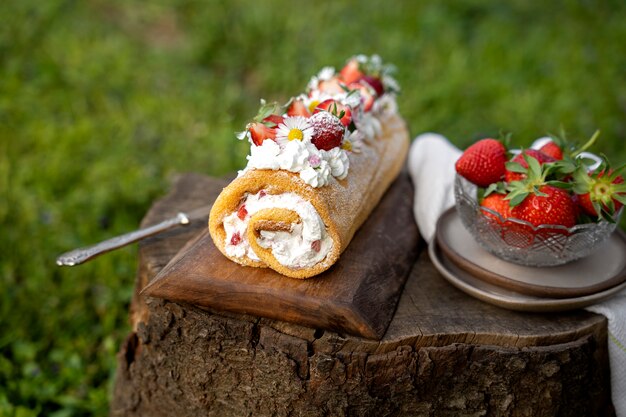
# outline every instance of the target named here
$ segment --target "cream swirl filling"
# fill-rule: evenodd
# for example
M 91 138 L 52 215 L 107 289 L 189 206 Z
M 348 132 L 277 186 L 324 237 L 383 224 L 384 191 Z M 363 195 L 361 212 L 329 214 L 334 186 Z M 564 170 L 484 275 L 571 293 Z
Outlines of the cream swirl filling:
M 311 267 L 323 260 L 331 250 L 333 246 L 333 241 L 327 232 L 323 221 L 312 204 L 294 193 L 287 193 L 272 195 L 260 191 L 256 195 L 248 194 L 238 210 L 225 217 L 223 224 L 226 233 L 225 250 L 229 256 L 241 258 L 246 257 L 256 261 L 260 260 L 247 240 L 247 227 L 251 216 L 260 210 L 275 208 L 282 208 L 295 211 L 300 219 L 300 223 L 293 223 L 289 231 L 261 231 L 257 243 L 264 248 L 271 249 L 273 255 L 279 263 L 287 267 L 296 269 Z

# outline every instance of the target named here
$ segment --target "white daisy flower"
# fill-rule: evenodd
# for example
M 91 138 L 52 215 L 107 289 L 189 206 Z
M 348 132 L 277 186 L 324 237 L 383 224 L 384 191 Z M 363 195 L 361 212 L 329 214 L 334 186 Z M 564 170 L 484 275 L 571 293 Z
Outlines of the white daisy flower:
M 276 141 L 283 149 L 289 141 L 296 140 L 302 141 L 306 143 L 310 142 L 313 132 L 313 128 L 305 117 L 299 116 L 295 116 L 291 117 L 285 117 L 282 123 L 279 124 L 276 131 Z
M 325 81 L 331 79 L 335 74 L 335 68 L 328 66 L 321 69 L 318 74 L 312 77 L 308 84 L 308 89 L 313 90 L 317 89 L 320 81 Z

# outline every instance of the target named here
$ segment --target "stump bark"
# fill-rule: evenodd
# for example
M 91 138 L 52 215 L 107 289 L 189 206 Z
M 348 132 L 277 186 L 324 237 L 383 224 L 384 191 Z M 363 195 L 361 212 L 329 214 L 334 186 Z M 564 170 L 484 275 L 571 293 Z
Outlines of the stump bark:
M 375 341 L 263 318 L 206 309 L 142 296 L 138 293 L 188 240 L 207 224 L 201 221 L 151 239 L 141 244 L 135 295 L 129 312 L 133 330 L 121 348 L 111 408 L 111 416 L 526 416 L 614 416 L 611 400 L 607 349 L 607 319 L 582 310 L 556 314 L 532 314 L 509 311 L 480 302 L 455 289 L 441 278 L 423 250 L 409 277 L 394 316 L 382 341 Z M 212 202 L 226 182 L 191 173 L 177 179 L 170 194 L 155 204 L 144 218 L 143 226 L 163 220 L 181 210 Z

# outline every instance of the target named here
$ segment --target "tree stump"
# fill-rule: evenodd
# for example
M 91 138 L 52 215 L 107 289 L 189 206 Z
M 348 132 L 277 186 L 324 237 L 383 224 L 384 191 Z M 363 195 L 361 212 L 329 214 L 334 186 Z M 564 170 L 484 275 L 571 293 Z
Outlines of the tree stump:
M 508 311 L 471 298 L 448 284 L 431 264 L 424 249 L 408 278 L 395 314 L 382 341 L 374 341 L 268 319 L 211 310 L 139 295 L 140 291 L 193 235 L 207 225 L 202 220 L 141 243 L 136 288 L 130 312 L 132 332 L 120 350 L 111 410 L 111 416 L 526 416 L 614 416 L 611 400 L 607 346 L 607 325 L 605 317 L 580 310 L 556 314 L 533 314 Z M 143 226 L 161 221 L 179 211 L 200 206 L 212 201 L 227 182 L 189 173 L 178 178 L 170 194 L 155 204 L 144 218 Z

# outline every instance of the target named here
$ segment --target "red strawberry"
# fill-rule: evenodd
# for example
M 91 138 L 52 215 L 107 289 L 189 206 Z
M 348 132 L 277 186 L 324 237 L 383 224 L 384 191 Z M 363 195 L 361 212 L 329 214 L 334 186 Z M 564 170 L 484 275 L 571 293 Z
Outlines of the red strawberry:
M 601 216 L 603 210 L 611 216 L 620 209 L 624 204 L 618 200 L 626 200 L 626 186 L 622 185 L 624 181 L 623 177 L 609 170 L 607 176 L 602 169 L 599 173 L 590 173 L 584 180 L 584 189 L 589 192 L 578 195 L 578 202 L 583 211 L 590 216 Z M 576 175 L 575 179 L 580 181 L 580 176 Z M 593 207 L 595 203 L 598 207 Z
M 264 140 L 269 139 L 274 140 L 276 135 L 275 128 L 271 128 L 262 123 L 258 122 L 255 122 L 248 124 L 247 129 L 249 130 L 252 140 L 255 145 L 260 146 Z
M 511 209 L 511 215 L 516 218 L 527 221 L 535 226 L 544 225 L 561 225 L 567 227 L 573 227 L 576 223 L 576 209 L 569 193 L 562 189 L 549 185 L 544 185 L 539 188 L 539 192 L 546 195 L 544 196 L 533 193 L 528 194 L 521 203 Z
M 340 120 L 340 119 L 330 113 L 325 111 L 314 114 L 309 120 L 310 125 L 313 127 L 312 142 L 318 149 L 327 150 L 327 151 L 335 147 L 340 146 L 345 132 L 345 127 Z
M 493 183 L 500 181 L 504 175 L 505 171 L 505 163 L 507 159 L 505 146 L 500 141 L 488 138 L 480 140 L 469 147 L 465 151 L 457 161 L 455 165 L 457 173 L 465 178 L 469 181 L 481 187 L 486 187 Z
M 367 75 L 364 75 L 360 81 L 362 83 L 366 83 L 374 89 L 377 95 L 377 96 L 381 96 L 384 92 L 384 87 L 382 82 L 380 78 Z
M 279 115 L 273 114 L 264 118 L 263 121 L 266 126 L 268 125 L 274 127 L 278 126 L 278 125 L 284 121 L 284 118 Z M 274 126 L 271 125 L 273 124 Z
M 522 155 L 527 155 L 536 159 L 542 164 L 549 162 L 553 162 L 556 160 L 554 158 L 534 149 L 526 149 L 521 152 L 511 159 L 511 162 L 516 162 L 520 164 L 525 168 L 528 168 L 528 164 Z M 506 169 L 505 176 L 505 181 L 509 183 L 513 181 L 520 181 L 525 178 L 527 178 L 525 174 L 513 172 Z
M 357 81 L 361 79 L 365 74 L 360 70 L 360 65 L 358 61 L 353 58 L 341 69 L 339 76 L 344 83 L 349 84 Z
M 235 232 L 232 236 L 230 242 L 231 245 L 238 245 L 241 241 L 241 236 L 239 232 Z
M 338 117 L 339 117 L 343 111 L 343 115 L 340 119 L 344 126 L 349 126 L 352 120 L 352 112 L 349 106 L 346 106 L 332 99 L 327 99 L 316 106 L 315 110 L 313 112 L 314 114 L 321 111 L 325 111 L 330 112 Z
M 511 218 L 511 209 L 509 200 L 505 200 L 506 195 L 497 193 L 493 193 L 484 198 L 481 203 L 481 206 L 492 210 L 501 215 L 503 219 Z M 492 218 L 499 223 L 503 222 L 498 218 L 492 214 L 485 211 L 484 214 Z
M 558 144 L 553 141 L 549 141 L 539 149 L 540 152 L 555 159 L 556 160 L 562 160 L 563 158 L 563 152 L 561 148 Z
M 362 107 L 364 112 L 369 111 L 372 107 L 374 103 L 375 99 L 375 92 L 373 88 L 366 84 L 363 84 L 359 82 L 349 84 L 347 88 L 350 90 L 357 90 L 360 92 L 361 100 Z
M 493 210 L 503 218 L 501 219 L 491 213 L 483 210 L 484 215 L 492 219 L 500 225 L 505 226 L 499 230 L 502 240 L 509 245 L 521 248 L 528 247 L 534 240 L 534 234 L 525 226 L 515 222 L 510 221 L 507 219 L 514 217 L 511 212 L 510 202 L 505 194 L 494 193 L 489 195 L 482 200 L 481 206 Z
M 293 100 L 287 110 L 287 115 L 290 116 L 302 116 L 307 118 L 311 116 L 311 114 L 308 109 L 307 107 L 302 100 Z
M 248 213 L 246 208 L 244 203 L 244 205 L 240 206 L 237 212 L 237 215 L 240 220 L 244 220 Z
M 338 78 L 332 78 L 328 80 L 323 80 L 319 82 L 318 86 L 318 90 L 331 95 L 340 94 L 345 92 L 343 85 Z

